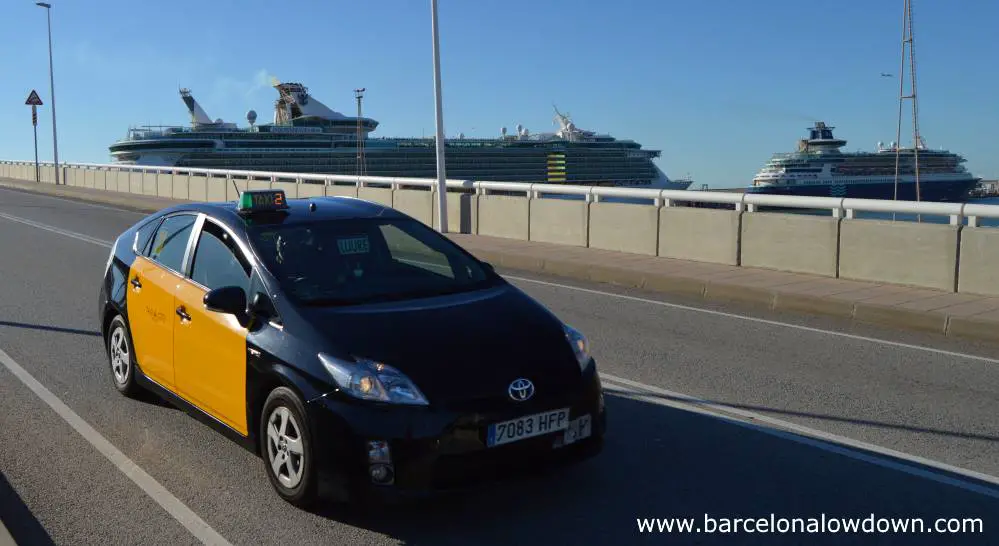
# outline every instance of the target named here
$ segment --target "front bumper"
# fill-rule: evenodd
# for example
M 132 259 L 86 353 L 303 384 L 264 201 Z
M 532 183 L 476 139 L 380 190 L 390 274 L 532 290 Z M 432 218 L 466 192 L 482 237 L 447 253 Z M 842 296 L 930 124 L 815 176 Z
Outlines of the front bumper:
M 506 479 L 588 459 L 602 451 L 606 419 L 601 383 L 593 365 L 578 389 L 532 404 L 506 403 L 464 408 L 460 411 L 419 408 L 375 406 L 322 397 L 307 404 L 315 442 L 319 473 L 324 493 L 343 494 L 379 502 L 391 502 L 462 490 L 492 481 Z M 569 423 L 589 415 L 589 426 L 578 432 L 575 427 L 520 440 L 493 447 L 487 445 L 488 425 L 559 408 L 569 408 Z M 391 458 L 392 482 L 380 485 L 370 476 L 369 441 L 387 441 Z

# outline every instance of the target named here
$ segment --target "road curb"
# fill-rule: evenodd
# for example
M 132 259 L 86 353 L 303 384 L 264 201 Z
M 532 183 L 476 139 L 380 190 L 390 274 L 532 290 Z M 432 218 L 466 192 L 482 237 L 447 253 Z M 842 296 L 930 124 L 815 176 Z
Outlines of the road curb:
M 537 259 L 493 249 L 479 250 L 468 244 L 465 248 L 476 256 L 497 266 L 522 271 L 554 275 L 566 278 L 648 290 L 660 293 L 699 298 L 704 301 L 740 303 L 767 310 L 786 311 L 848 319 L 854 322 L 903 330 L 932 333 L 971 340 L 999 343 L 999 326 L 996 322 L 960 317 L 953 317 L 943 313 L 928 311 L 923 312 L 828 297 L 783 292 L 776 290 L 715 281 L 708 282 L 697 279 L 675 275 L 647 273 L 606 265 L 591 266 L 574 261 L 555 258 Z
M 999 322 L 965 317 L 958 317 L 932 311 L 917 311 L 821 296 L 793 293 L 720 281 L 709 281 L 673 274 L 641 271 L 604 264 L 596 264 L 555 257 L 540 258 L 503 249 L 478 249 L 473 245 L 466 245 L 467 250 L 481 259 L 497 266 L 521 271 L 553 275 L 565 278 L 640 289 L 716 302 L 735 302 L 763 309 L 804 313 L 842 318 L 861 323 L 905 330 L 936 333 L 950 337 L 995 343 L 999 343 Z M 154 212 L 165 208 L 136 204 L 137 196 L 104 190 L 108 195 L 64 191 L 51 184 L 0 180 L 0 187 L 55 196 L 82 202 L 99 203 L 145 213 Z M 138 199 L 154 197 L 138 195 Z
M 63 186 L 55 186 L 54 184 L 0 180 L 0 186 L 9 189 L 41 194 L 86 203 L 93 203 L 106 205 L 142 213 L 152 213 L 171 205 L 166 205 L 158 207 L 136 203 L 136 195 L 122 193 L 111 190 L 101 190 L 90 188 L 80 188 L 107 193 L 106 195 L 89 193 L 81 194 L 63 190 Z M 141 197 L 155 197 L 153 196 L 137 196 Z M 69 186 L 69 188 L 76 188 L 76 186 Z M 177 199 L 176 203 L 182 202 Z

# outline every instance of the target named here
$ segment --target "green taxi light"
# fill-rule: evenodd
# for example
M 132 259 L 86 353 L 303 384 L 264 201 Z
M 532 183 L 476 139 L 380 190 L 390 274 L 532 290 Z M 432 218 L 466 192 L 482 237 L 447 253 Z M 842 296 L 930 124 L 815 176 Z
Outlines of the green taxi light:
M 288 208 L 287 200 L 283 190 L 253 190 L 241 192 L 238 204 L 238 211 L 243 212 L 272 211 L 286 209 Z

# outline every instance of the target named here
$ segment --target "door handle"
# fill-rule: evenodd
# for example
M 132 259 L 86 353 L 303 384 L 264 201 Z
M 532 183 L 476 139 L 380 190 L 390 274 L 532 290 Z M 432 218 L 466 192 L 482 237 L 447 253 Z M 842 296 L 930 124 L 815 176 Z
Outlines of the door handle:
M 190 321 L 192 317 L 188 314 L 183 306 L 181 306 L 176 309 L 176 313 L 181 319 Z
M 139 289 L 142 285 L 140 281 L 138 276 L 131 278 L 130 282 L 134 288 Z

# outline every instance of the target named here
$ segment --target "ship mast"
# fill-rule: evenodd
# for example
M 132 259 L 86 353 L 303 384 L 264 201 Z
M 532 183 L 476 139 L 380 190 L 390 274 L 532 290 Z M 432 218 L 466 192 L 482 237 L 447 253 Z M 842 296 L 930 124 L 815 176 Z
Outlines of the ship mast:
M 354 90 L 357 103 L 357 163 L 356 172 L 357 176 L 365 176 L 364 142 L 362 132 L 362 108 L 361 106 L 363 95 L 365 88 L 359 88 Z
M 918 104 L 916 96 L 916 75 L 914 45 L 912 26 L 912 17 L 911 0 L 904 0 L 904 7 L 902 24 L 903 28 L 902 35 L 899 80 L 899 103 L 896 148 L 895 181 L 894 198 L 898 199 L 899 166 L 901 149 L 901 131 L 903 102 L 907 99 L 912 99 L 913 149 L 914 171 L 915 178 L 916 200 L 920 202 L 920 191 L 918 154 L 921 143 L 918 124 Z M 911 91 L 909 95 L 904 95 L 904 80 L 903 75 L 905 70 L 906 54 L 906 44 L 908 44 L 908 53 L 910 84 Z

